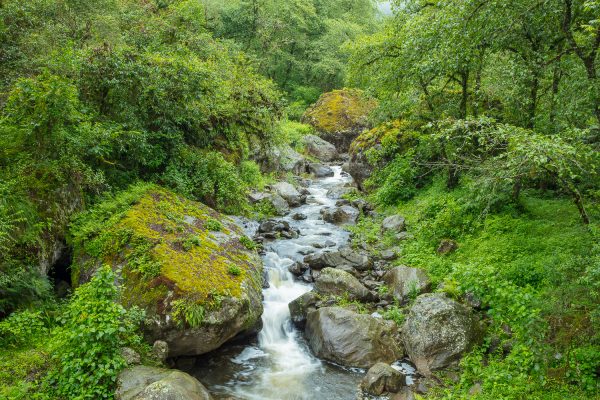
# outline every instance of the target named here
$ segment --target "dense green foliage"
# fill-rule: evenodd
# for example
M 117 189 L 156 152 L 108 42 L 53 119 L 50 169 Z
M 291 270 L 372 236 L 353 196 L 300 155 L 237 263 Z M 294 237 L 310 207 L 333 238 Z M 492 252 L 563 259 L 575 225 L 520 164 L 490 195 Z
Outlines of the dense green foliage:
M 127 310 L 117 302 L 119 294 L 114 282 L 115 276 L 109 267 L 105 267 L 88 283 L 78 288 L 70 302 L 63 308 L 52 308 L 14 313 L 0 323 L 1 342 L 3 349 L 0 355 L 0 364 L 15 376 L 1 376 L 0 395 L 13 399 L 37 398 L 42 399 L 64 398 L 73 399 L 93 399 L 112 398 L 118 372 L 127 365 L 120 352 L 123 346 L 135 346 L 143 350 L 141 339 L 137 334 L 144 313 L 134 308 Z M 17 384 L 5 386 L 7 382 Z
M 245 197 L 250 189 L 264 189 L 271 156 L 285 146 L 303 153 L 303 137 L 316 131 L 298 121 L 310 104 L 343 92 L 369 95 L 370 129 L 353 142 L 350 155 L 361 154 L 374 171 L 363 186 L 382 214 L 400 213 L 407 218 L 409 233 L 405 241 L 381 232 L 380 219 L 363 217 L 353 231 L 355 244 L 376 252 L 399 246 L 399 263 L 426 269 L 437 289 L 460 301 L 475 303 L 487 326 L 484 342 L 462 360 L 460 377 L 431 392 L 433 398 L 532 399 L 597 398 L 600 391 L 600 48 L 600 2 L 596 0 L 394 0 L 392 17 L 379 16 L 377 0 L 0 0 L 0 399 L 112 399 L 117 373 L 126 365 L 119 351 L 125 345 L 145 351 L 137 330 L 144 313 L 121 306 L 120 278 L 106 268 L 64 300 L 56 300 L 52 274 L 60 256 L 80 247 L 100 261 L 117 242 L 135 274 L 155 277 L 162 268 L 148 255 L 152 243 L 121 237 L 119 221 L 149 189 L 168 188 L 169 198 L 196 200 L 225 213 L 274 216 L 273 204 L 259 201 L 252 211 Z M 175 318 L 182 324 L 199 327 L 212 304 L 181 299 L 174 300 Z M 348 102 L 335 101 L 336 108 L 311 116 L 313 126 L 355 125 Z M 173 220 L 173 243 L 186 252 L 200 252 L 201 237 L 183 234 Z M 238 264 L 223 266 L 228 282 L 242 279 L 245 272 Z M 401 324 L 407 309 L 396 303 L 383 317 Z M 443 239 L 457 242 L 457 250 L 444 256 L 435 251 Z M 219 220 L 206 220 L 209 233 L 225 229 Z M 239 245 L 252 251 L 257 246 L 250 238 L 241 237 Z M 192 279 L 180 273 L 173 259 L 170 272 L 184 281 Z M 223 283 L 203 281 L 207 290 Z M 161 210 L 167 218 L 176 202 Z

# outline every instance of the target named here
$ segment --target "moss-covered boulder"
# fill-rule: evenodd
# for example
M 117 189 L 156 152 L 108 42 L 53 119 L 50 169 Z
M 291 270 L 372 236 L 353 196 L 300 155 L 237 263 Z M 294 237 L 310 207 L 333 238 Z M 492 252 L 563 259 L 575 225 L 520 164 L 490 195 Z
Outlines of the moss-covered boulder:
M 119 275 L 122 301 L 126 307 L 137 306 L 146 311 L 145 332 L 149 341 L 162 340 L 168 342 L 169 356 L 198 355 L 214 350 L 237 335 L 252 332 L 260 321 L 262 310 L 262 262 L 254 248 L 254 244 L 231 219 L 202 204 L 185 199 L 160 187 L 145 185 L 138 185 L 112 199 L 107 200 L 77 219 L 72 229 L 74 251 L 73 282 L 79 284 L 89 280 L 101 264 L 110 264 Z
M 303 117 L 303 122 L 307 123 L 313 126 L 320 137 L 336 146 L 338 152 L 343 153 L 347 152 L 352 141 L 365 129 L 369 127 L 368 116 L 378 104 L 375 100 L 367 97 L 362 91 L 355 89 L 344 89 L 342 90 L 336 90 L 323 94 L 317 102 L 307 110 Z
M 413 122 L 402 120 L 393 120 L 395 121 L 386 122 L 372 129 L 364 131 L 354 139 L 349 148 L 349 161 L 347 165 L 347 171 L 353 178 L 358 185 L 359 189 L 364 190 L 364 183 L 371 175 L 375 169 L 386 164 L 396 155 L 405 151 L 416 144 L 416 140 L 419 134 L 418 127 Z

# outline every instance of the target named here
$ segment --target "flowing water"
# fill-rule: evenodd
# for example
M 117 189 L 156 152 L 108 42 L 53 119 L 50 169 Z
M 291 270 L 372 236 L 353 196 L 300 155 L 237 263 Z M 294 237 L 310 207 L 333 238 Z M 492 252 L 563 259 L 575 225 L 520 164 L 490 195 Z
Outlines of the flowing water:
M 320 209 L 335 205 L 336 200 L 327 197 L 328 190 L 351 182 L 351 178 L 342 172 L 340 167 L 333 167 L 336 174 L 332 177 L 313 181 L 307 189 L 311 192 L 306 204 L 293 210 L 285 219 L 292 227 L 300 230 L 300 236 L 296 239 L 265 242 L 266 253 L 263 257 L 270 287 L 264 290 L 263 328 L 254 343 L 230 346 L 203 358 L 192 373 L 212 391 L 217 399 L 274 400 L 352 399 L 356 397 L 357 386 L 363 374 L 361 370 L 342 368 L 316 359 L 311 353 L 301 333 L 291 323 L 288 304 L 304 293 L 311 290 L 311 286 L 294 279 L 287 267 L 296 261 L 301 261 L 307 253 L 322 251 L 316 248 L 327 244 L 329 251 L 348 243 L 349 233 L 340 227 L 321 221 Z M 300 221 L 292 220 L 291 215 L 298 212 L 305 214 L 307 219 Z
M 308 188 L 310 194 L 305 205 L 294 209 L 287 217 L 281 218 L 300 231 L 299 238 L 275 240 L 264 244 L 266 253 L 263 257 L 270 287 L 263 291 L 264 299 L 263 327 L 256 339 L 249 343 L 226 346 L 200 359 L 192 374 L 207 386 L 216 399 L 257 400 L 356 400 L 358 384 L 366 372 L 359 369 L 345 368 L 319 360 L 312 355 L 302 334 L 291 323 L 288 303 L 311 290 L 313 286 L 296 280 L 287 268 L 296 261 L 302 261 L 306 254 L 334 250 L 349 243 L 349 233 L 340 227 L 323 221 L 320 212 L 322 208 L 335 206 L 336 200 L 326 196 L 329 190 L 352 182 L 351 178 L 341 171 L 341 167 L 333 167 L 335 173 L 333 177 L 313 181 Z M 391 365 L 407 375 L 407 383 L 412 385 L 412 376 L 415 371 L 410 364 L 399 361 Z M 259 225 L 255 223 L 247 226 L 247 234 L 252 237 Z M 307 218 L 301 221 L 293 220 L 291 216 L 296 213 L 303 213 Z

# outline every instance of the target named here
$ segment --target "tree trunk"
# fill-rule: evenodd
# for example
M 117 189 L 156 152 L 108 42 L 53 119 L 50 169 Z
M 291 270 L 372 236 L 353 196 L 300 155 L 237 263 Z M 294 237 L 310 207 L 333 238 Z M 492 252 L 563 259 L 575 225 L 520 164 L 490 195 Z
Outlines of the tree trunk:
M 468 90 L 469 70 L 467 69 L 461 72 L 461 90 L 462 92 L 460 106 L 460 118 L 465 120 L 467 116 L 468 96 Z

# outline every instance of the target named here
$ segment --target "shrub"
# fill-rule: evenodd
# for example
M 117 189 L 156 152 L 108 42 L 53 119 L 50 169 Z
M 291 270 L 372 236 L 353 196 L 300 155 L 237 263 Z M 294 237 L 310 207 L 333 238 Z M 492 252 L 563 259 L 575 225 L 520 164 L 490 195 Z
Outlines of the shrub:
M 230 265 L 228 268 L 228 273 L 234 276 L 239 276 L 241 273 L 241 269 L 236 265 Z
M 118 373 L 127 365 L 119 352 L 121 347 L 138 343 L 142 340 L 137 334 L 137 328 L 143 317 L 143 312 L 138 309 L 127 310 L 118 303 L 119 292 L 114 282 L 116 277 L 109 267 L 102 267 L 90 282 L 79 287 L 59 320 L 61 325 L 54 334 L 55 343 L 53 357 L 56 364 L 45 379 L 46 387 L 53 397 L 75 399 L 91 399 L 112 398 Z
M 218 221 L 214 219 L 210 219 L 206 221 L 205 225 L 206 229 L 207 229 L 210 231 L 218 232 L 222 230 L 223 228 L 222 224 Z
M 241 238 L 240 236 L 240 241 L 244 247 L 245 247 L 249 250 L 255 250 L 257 247 L 256 243 L 253 240 L 246 236 L 242 236 Z

